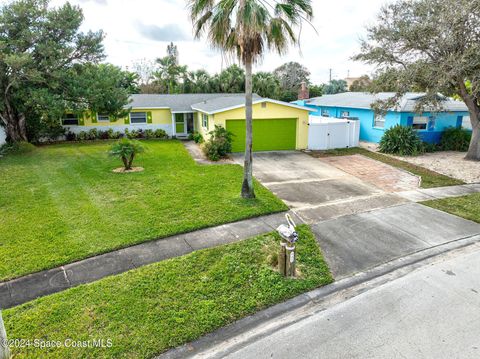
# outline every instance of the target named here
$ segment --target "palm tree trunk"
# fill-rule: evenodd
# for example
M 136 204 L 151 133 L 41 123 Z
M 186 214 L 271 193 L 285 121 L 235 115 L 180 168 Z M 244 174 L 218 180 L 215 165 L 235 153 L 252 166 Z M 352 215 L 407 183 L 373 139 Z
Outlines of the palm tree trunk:
M 10 354 L 9 349 L 7 345 L 7 338 L 5 329 L 1 313 L 1 309 L 0 312 L 0 359 L 8 359 L 10 358 Z
M 253 169 L 252 146 L 252 118 L 253 114 L 252 101 L 252 58 L 246 55 L 245 66 L 246 71 L 245 80 L 245 102 L 246 124 L 246 140 L 244 166 L 244 175 L 241 194 L 243 198 L 255 198 L 253 183 Z

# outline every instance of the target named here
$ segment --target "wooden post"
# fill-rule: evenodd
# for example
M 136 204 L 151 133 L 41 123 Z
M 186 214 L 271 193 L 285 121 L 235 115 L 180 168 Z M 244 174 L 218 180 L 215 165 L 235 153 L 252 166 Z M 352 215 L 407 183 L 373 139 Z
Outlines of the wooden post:
M 286 275 L 286 250 L 285 248 L 287 244 L 285 240 L 282 239 L 280 244 L 280 248 L 278 260 L 279 270 L 280 274 L 284 276 Z
M 9 348 L 7 344 L 7 337 L 5 328 L 1 313 L 1 309 L 0 312 L 0 359 L 9 359 L 10 357 L 10 353 Z
M 286 276 L 289 277 L 295 277 L 295 266 L 296 260 L 295 255 L 296 257 L 295 249 L 295 245 L 290 243 L 286 246 Z

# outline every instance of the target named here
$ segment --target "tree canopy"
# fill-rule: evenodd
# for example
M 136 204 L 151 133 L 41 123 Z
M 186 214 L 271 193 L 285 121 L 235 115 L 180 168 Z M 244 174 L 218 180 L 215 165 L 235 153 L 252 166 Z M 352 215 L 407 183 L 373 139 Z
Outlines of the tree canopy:
M 56 8 L 50 8 L 48 0 L 18 0 L 2 6 L 0 10 L 0 86 L 2 93 L 0 97 L 0 120 L 5 128 L 8 141 L 25 141 L 39 137 L 39 131 L 47 131 L 50 126 L 58 128 L 62 114 L 67 110 L 97 109 L 115 114 L 119 113 L 128 101 L 128 94 L 132 89 L 135 76 L 111 65 L 97 65 L 104 57 L 102 42 L 104 34 L 100 31 L 83 33 L 78 30 L 84 19 L 81 9 L 68 3 Z
M 361 53 L 353 58 L 375 65 L 381 70 L 388 71 L 397 94 L 393 101 L 398 100 L 402 94 L 413 88 L 425 89 L 426 95 L 423 101 L 419 103 L 418 112 L 427 107 L 441 108 L 441 102 L 438 93 L 449 96 L 456 94 L 464 101 L 468 108 L 473 131 L 471 143 L 466 158 L 480 161 L 480 0 L 399 0 L 382 8 L 374 25 L 369 27 L 367 38 L 361 42 Z M 391 106 L 391 103 L 384 103 L 384 107 Z M 467 82 L 471 84 L 470 88 L 466 87 Z

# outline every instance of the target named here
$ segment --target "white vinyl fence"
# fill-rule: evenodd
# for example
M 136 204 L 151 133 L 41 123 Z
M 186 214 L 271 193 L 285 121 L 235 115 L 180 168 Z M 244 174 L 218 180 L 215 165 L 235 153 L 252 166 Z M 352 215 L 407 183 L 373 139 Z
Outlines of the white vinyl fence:
M 6 135 L 3 127 L 0 126 L 0 146 L 6 143 Z
M 313 150 L 324 150 L 338 148 L 357 147 L 359 143 L 360 125 L 360 121 L 355 119 L 343 119 L 315 116 L 310 116 L 309 123 L 308 149 Z

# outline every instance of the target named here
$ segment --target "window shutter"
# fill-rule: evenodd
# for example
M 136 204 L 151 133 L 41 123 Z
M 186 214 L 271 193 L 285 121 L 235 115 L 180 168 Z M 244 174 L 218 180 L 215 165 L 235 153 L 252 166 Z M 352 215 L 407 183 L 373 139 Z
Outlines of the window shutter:
M 124 124 L 128 125 L 129 123 L 130 125 L 130 121 L 128 113 L 127 115 L 124 119 Z
M 456 126 L 457 128 L 461 128 L 463 123 L 463 116 L 459 116 L 457 117 Z
M 150 124 L 152 123 L 152 112 L 147 112 L 147 123 Z
M 84 115 L 82 114 L 83 115 L 79 115 L 78 118 L 78 125 L 83 126 L 85 125 L 84 120 Z
M 90 115 L 91 115 L 92 123 L 97 123 L 97 116 L 96 112 L 94 112 L 92 111 Z
M 116 122 L 117 118 L 115 116 L 111 115 L 109 117 L 109 122 L 112 122 L 110 123 L 115 122 Z
M 409 116 L 407 119 L 407 126 L 412 126 L 413 124 L 413 116 Z

